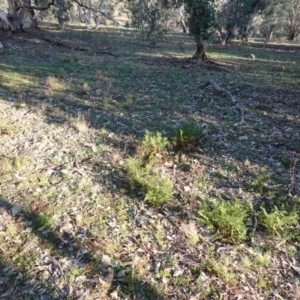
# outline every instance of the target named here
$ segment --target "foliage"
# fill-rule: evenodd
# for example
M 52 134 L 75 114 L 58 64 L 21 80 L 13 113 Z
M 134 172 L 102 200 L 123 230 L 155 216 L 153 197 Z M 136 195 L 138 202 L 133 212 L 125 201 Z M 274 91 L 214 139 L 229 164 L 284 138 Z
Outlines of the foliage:
M 220 200 L 210 201 L 204 202 L 201 208 L 198 212 L 200 219 L 204 221 L 209 228 L 217 231 L 221 239 L 230 242 L 241 242 L 247 240 L 247 235 L 246 220 L 250 217 L 251 211 L 250 207 L 248 203 L 244 201 L 228 201 L 221 199 Z
M 261 194 L 265 194 L 267 190 L 267 183 L 270 178 L 270 174 L 264 169 L 262 169 L 259 175 L 258 173 L 254 180 L 252 184 L 252 185 L 251 189 L 255 192 L 257 192 Z
M 60 29 L 63 29 L 64 25 L 64 23 L 69 21 L 70 19 L 70 10 L 72 6 L 72 4 L 70 1 L 66 0 L 58 0 L 56 5 L 55 6 L 52 10 L 53 15 L 57 18 L 59 25 Z
M 280 210 L 276 207 L 274 207 L 274 208 L 269 214 L 263 207 L 260 216 L 260 223 L 271 233 L 279 235 L 281 233 L 288 227 L 294 225 L 298 224 L 299 218 L 298 213 L 295 211 L 288 212 L 284 210 Z
M 194 296 L 200 299 L 218 299 L 226 293 L 234 300 L 251 282 L 251 296 L 264 299 L 276 294 L 285 299 L 294 299 L 295 291 L 289 276 L 283 275 L 297 270 L 299 234 L 296 226 L 287 226 L 279 233 L 283 238 L 275 236 L 261 226 L 259 210 L 261 206 L 288 210 L 299 209 L 299 197 L 298 162 L 293 171 L 285 168 L 280 158 L 290 157 L 300 139 L 298 76 L 300 57 L 296 45 L 274 45 L 265 48 L 257 39 L 250 47 L 242 49 L 233 45 L 228 49 L 212 46 L 210 56 L 232 72 L 222 72 L 217 68 L 170 57 L 175 50 L 181 58 L 187 54 L 174 46 L 186 41 L 186 47 L 192 47 L 188 36 L 177 32 L 168 35 L 168 43 L 162 43 L 158 49 L 149 48 L 135 39 L 134 30 L 111 27 L 100 28 L 98 32 L 87 32 L 71 24 L 68 31 L 47 30 L 47 37 L 54 41 L 53 46 L 33 42 L 32 35 L 21 34 L 22 39 L 4 39 L 1 59 L 0 110 L 1 128 L 11 127 L 11 134 L 1 133 L 0 161 L 1 219 L 0 231 L 1 257 L 4 266 L 0 268 L 2 295 L 8 291 L 11 299 L 39 297 L 55 299 L 75 298 L 88 291 L 88 297 L 95 299 L 120 298 L 153 299 L 168 298 L 170 290 L 179 300 Z M 216 234 L 212 234 L 201 217 L 196 216 L 206 198 L 211 199 L 221 194 L 224 199 L 250 199 L 254 207 L 245 220 L 251 239 L 232 245 L 214 240 L 220 236 L 219 213 L 209 219 Z M 202 147 L 193 147 L 190 152 L 175 151 L 161 152 L 153 158 L 143 156 L 143 141 L 137 144 L 137 138 L 147 130 L 155 137 L 157 129 L 165 136 L 174 137 L 174 127 L 183 119 L 190 120 L 205 130 L 205 140 L 200 140 Z M 174 184 L 174 193 L 161 208 L 143 202 L 147 189 L 132 180 L 133 191 L 126 188 L 130 174 L 124 170 L 127 159 L 132 156 L 141 158 L 139 171 L 151 165 L 147 174 L 156 175 L 155 183 L 161 184 L 162 175 L 167 174 Z M 230 109 L 230 104 L 226 99 L 199 91 L 199 84 L 213 77 L 221 85 L 233 91 L 247 110 L 246 124 L 234 126 L 236 112 Z M 18 87 L 23 93 L 23 109 L 16 109 L 18 98 L 12 87 Z M 101 277 L 108 283 L 90 290 L 91 282 Z M 104 253 L 115 261 L 112 267 L 103 266 L 102 259 Z M 32 266 L 17 267 L 27 256 L 32 262 Z M 5 51 L 9 42 L 23 51 Z M 119 55 L 119 60 L 98 51 L 105 50 Z M 258 64 L 246 58 L 249 53 L 256 54 Z M 91 90 L 83 93 L 81 85 L 87 81 Z M 228 234 L 223 240 L 233 244 L 233 232 Z M 66 71 L 63 79 L 56 77 L 60 68 Z M 57 38 L 71 47 L 61 47 L 56 44 Z M 290 182 L 294 187 L 289 198 L 287 189 Z M 281 253 L 292 264 L 282 264 Z M 89 49 L 92 51 L 70 51 L 75 44 L 77 49 Z M 87 121 L 79 116 L 76 120 L 77 111 L 88 117 Z M 84 132 L 76 130 L 72 125 L 83 126 Z M 146 286 L 145 280 L 156 289 L 150 291 Z M 182 231 L 182 223 L 189 225 L 186 233 Z M 152 59 L 140 59 L 141 52 Z M 14 216 L 16 206 L 23 210 Z M 216 204 L 211 200 L 208 213 Z M 33 33 L 44 38 L 43 31 Z M 221 179 L 217 176 L 219 172 L 226 175 Z M 207 254 L 209 248 L 213 248 L 211 256 Z M 114 285 L 115 280 L 124 284 Z M 273 176 L 264 176 L 266 171 Z M 64 288 L 72 285 L 73 290 Z M 30 290 L 31 295 L 23 295 Z M 125 109 L 126 98 L 129 104 Z
M 248 32 L 252 25 L 255 16 L 262 12 L 266 7 L 266 2 L 258 0 L 234 0 L 232 1 L 223 1 L 219 3 L 217 10 L 216 18 L 218 26 L 217 26 L 223 40 L 226 42 L 231 38 L 238 35 L 243 39 L 247 40 L 248 36 Z
M 230 267 L 232 264 L 232 260 L 228 255 L 227 257 L 223 256 L 221 258 L 217 259 L 216 259 L 212 257 L 208 258 L 205 262 L 206 269 L 213 273 L 218 277 L 220 278 L 226 283 L 234 285 L 238 282 L 236 274 L 235 274 L 231 271 Z
M 204 134 L 203 133 L 195 123 L 188 123 L 187 122 L 180 124 L 175 130 L 175 134 L 174 141 L 175 147 L 185 149 L 189 149 L 198 142 L 200 138 L 202 138 Z
M 143 142 L 142 140 L 143 152 L 143 156 L 149 157 L 163 152 L 166 151 L 169 145 L 169 142 L 167 138 L 162 136 L 163 135 L 159 132 L 153 133 L 146 130 L 146 132 Z
M 142 37 L 149 41 L 153 45 L 162 39 L 166 30 L 166 23 L 172 16 L 169 9 L 164 5 L 164 1 L 156 0 L 148 1 L 142 0 L 138 0 L 131 3 L 130 8 L 132 15 L 132 25 L 140 30 Z
M 152 164 L 148 164 L 144 166 L 141 160 L 130 158 L 127 162 L 127 168 L 129 175 L 129 179 L 135 186 L 140 187 L 145 194 L 145 200 L 155 205 L 161 205 L 165 203 L 169 199 L 170 199 L 173 193 L 173 182 L 169 177 L 160 175 L 158 171 L 153 170 Z
M 215 17 L 214 0 L 185 0 L 185 7 L 186 11 L 189 15 L 189 25 L 190 33 L 199 38 L 205 40 L 209 39 L 212 33 L 211 29 L 215 26 Z

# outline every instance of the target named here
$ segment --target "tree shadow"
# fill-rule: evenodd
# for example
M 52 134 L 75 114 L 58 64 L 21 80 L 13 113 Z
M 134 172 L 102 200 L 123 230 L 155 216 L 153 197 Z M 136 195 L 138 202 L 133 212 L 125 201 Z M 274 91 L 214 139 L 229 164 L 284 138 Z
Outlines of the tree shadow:
M 224 124 L 227 118 L 221 112 L 224 108 L 226 100 L 207 91 L 208 96 L 217 104 L 216 114 L 209 120 L 194 113 L 212 105 L 199 91 L 198 83 L 212 76 L 222 76 L 229 81 L 232 74 L 203 69 L 200 64 L 170 57 L 157 58 L 152 47 L 148 54 L 138 51 L 141 43 L 124 58 L 132 58 L 133 64 L 128 64 L 123 57 L 119 58 L 109 55 L 95 54 L 91 51 L 85 51 L 85 56 L 76 57 L 79 51 L 68 48 L 60 53 L 61 57 L 55 56 L 54 53 L 61 50 L 60 45 L 51 45 L 50 49 L 41 48 L 37 54 L 42 56 L 34 66 L 35 73 L 31 72 L 34 63 L 26 58 L 18 57 L 10 63 L 9 59 L 14 55 L 13 51 L 7 57 L 7 63 L 2 65 L 11 73 L 21 75 L 28 80 L 38 80 L 41 89 L 36 96 L 26 89 L 26 83 L 23 88 L 23 100 L 33 112 L 45 114 L 47 123 L 59 125 L 71 124 L 80 112 L 84 114 L 87 121 L 94 130 L 105 128 L 108 132 L 105 142 L 131 156 L 135 153 L 135 137 L 142 137 L 146 129 L 153 131 L 162 131 L 171 138 L 173 128 L 184 119 L 194 118 L 199 125 L 206 124 L 206 138 L 189 153 L 173 153 L 178 159 L 177 176 L 181 178 L 180 187 L 189 187 L 188 173 L 193 172 L 192 163 L 205 164 L 209 170 L 220 164 L 226 172 L 239 172 L 238 163 L 244 168 L 243 162 L 248 159 L 260 167 L 272 167 L 268 160 L 261 160 L 259 155 L 265 155 L 267 148 L 269 157 L 286 154 L 279 149 L 269 147 L 263 137 L 259 141 L 251 139 L 251 134 L 271 133 L 277 122 L 281 122 L 284 117 L 280 112 L 274 116 L 269 116 L 264 109 L 256 113 L 255 118 L 267 120 L 268 129 L 261 130 L 259 121 L 254 129 L 247 125 L 236 128 L 232 127 L 236 121 L 229 120 L 227 128 Z M 82 253 L 84 246 L 76 236 L 79 232 L 74 236 L 54 230 L 51 226 L 51 221 L 40 211 L 27 211 L 21 210 L 18 215 L 31 223 L 30 229 L 39 240 L 54 250 L 59 258 L 71 259 L 74 268 L 81 264 L 101 266 L 101 258 L 96 257 L 92 251 Z M 149 284 L 138 278 L 131 270 L 127 270 L 122 282 L 118 276 L 120 272 L 119 266 L 103 266 L 93 268 L 87 276 L 92 281 L 85 286 L 87 290 L 94 290 L 98 284 L 111 286 L 105 297 L 113 297 L 110 293 L 117 292 L 124 295 L 130 295 L 131 299 L 165 299 L 157 290 L 153 284 Z M 232 182 L 230 176 L 218 174 L 218 170 L 213 170 L 211 174 L 214 179 L 213 184 L 221 190 L 232 189 L 236 198 L 240 189 L 255 189 L 253 182 L 243 182 L 244 178 L 238 178 L 238 182 Z M 71 288 L 76 291 L 76 286 L 65 286 L 59 291 L 53 291 L 47 287 L 47 282 L 41 279 L 40 283 L 52 300 L 58 292 L 61 300 L 76 296 L 69 296 Z M 105 182 L 107 177 L 98 172 L 98 168 L 110 172 L 109 166 L 94 161 L 92 170 L 98 175 L 96 180 Z M 66 82 L 62 89 L 45 87 L 47 76 Z M 124 70 L 127 77 L 132 78 L 125 91 L 131 90 L 135 98 L 123 93 L 123 79 L 121 75 Z M 179 211 L 186 201 L 192 203 L 193 199 L 186 195 L 183 201 L 170 204 L 168 208 Z M 166 92 L 164 77 L 170 78 L 168 84 L 171 91 L 167 98 L 162 94 L 156 94 L 157 89 Z M 176 99 L 177 90 L 183 91 L 187 85 L 193 87 L 180 99 Z M 13 89 L 8 82 L 0 83 L 0 88 L 6 91 Z M 115 52 L 120 46 L 114 48 L 113 42 L 109 40 L 107 51 Z M 82 91 L 82 86 L 86 81 L 92 86 L 91 91 Z M 11 104 L 20 105 L 17 94 L 13 93 Z M 22 273 L 22 267 L 14 265 L 14 261 L 8 261 L 11 267 Z M 3 200 L 3 206 L 8 213 L 13 205 Z M 102 37 L 95 32 L 89 35 L 89 41 Z M 116 87 L 121 86 L 114 94 L 110 95 L 110 84 Z M 249 167 L 247 176 L 255 178 L 257 174 Z M 100 63 L 104 66 L 99 78 L 96 77 Z M 247 108 L 249 123 L 256 120 L 250 118 L 253 112 Z M 186 208 L 179 217 L 184 222 L 186 218 Z M 55 261 L 51 261 L 52 268 L 59 270 L 59 266 Z M 276 139 L 287 147 L 284 136 Z M 112 182 L 118 189 L 120 181 L 112 178 Z M 128 41 L 127 37 L 119 37 L 124 46 Z M 73 253 L 79 253 L 79 259 L 74 263 Z M 146 76 L 150 69 L 157 77 Z M 28 281 L 33 279 L 30 275 L 22 276 Z M 69 83 L 69 76 L 75 68 L 77 73 L 72 75 Z M 60 38 L 64 39 L 63 33 L 55 33 Z M 244 89 L 248 82 L 243 82 L 240 88 Z M 267 91 L 278 93 L 281 88 Z M 174 120 L 170 120 L 170 112 L 174 113 Z M 49 46 L 48 42 L 42 41 L 44 47 Z M 80 40 L 81 35 L 78 31 L 76 39 Z M 184 159 L 188 155 L 192 164 Z M 244 90 L 251 96 L 252 90 Z M 29 42 L 34 46 L 38 40 Z M 128 49 L 120 51 L 123 56 Z M 62 73 L 58 74 L 62 70 L 67 72 L 66 76 Z M 113 193 L 112 185 L 107 188 Z M 235 118 L 235 114 L 229 114 L 229 117 Z M 23 63 L 21 71 L 17 68 Z M 228 149 L 226 144 L 230 144 L 232 148 Z M 130 48 L 137 45 L 132 42 Z M 204 154 L 208 160 L 204 163 Z M 113 38 L 109 33 L 106 38 Z M 203 70 L 202 78 L 198 75 Z M 194 213 L 191 205 L 190 214 Z M 16 281 L 11 281 L 12 287 Z M 85 43 L 82 39 L 80 46 Z M 69 89 L 66 94 L 64 88 Z M 129 135 L 134 138 L 128 140 Z M 94 87 L 95 77 L 97 81 Z
M 113 266 L 102 262 L 100 257 L 96 257 L 89 251 L 83 251 L 85 245 L 81 245 L 76 236 L 71 236 L 66 232 L 60 233 L 52 228 L 49 216 L 42 214 L 28 211 L 9 203 L 0 194 L 0 238 L 10 238 L 4 234 L 5 230 L 12 230 L 15 225 L 20 231 L 32 233 L 31 238 L 34 239 L 34 235 L 38 240 L 38 246 L 32 250 L 47 249 L 51 249 L 51 253 L 47 252 L 41 265 L 35 260 L 42 252 L 31 253 L 31 249 L 22 251 L 28 251 L 28 255 L 27 259 L 21 257 L 17 249 L 4 249 L 0 246 L 0 299 L 6 300 L 13 299 L 87 299 L 90 292 L 99 288 L 99 284 L 106 287 L 105 299 L 122 299 L 118 295 L 126 295 L 126 299 L 154 299 L 165 300 L 164 296 L 160 295 L 154 286 L 136 277 L 132 271 L 127 270 L 126 276 L 119 278 L 120 266 Z M 89 265 L 90 270 L 84 281 L 84 283 L 70 279 L 75 274 L 70 274 L 70 268 L 64 269 L 61 261 L 68 260 L 72 263 L 74 268 L 80 269 Z M 11 254 L 6 253 L 15 251 L 13 260 L 8 258 Z M 20 246 L 28 246 L 30 242 L 22 241 Z M 56 285 L 59 281 L 64 283 Z M 31 266 L 32 270 L 27 268 Z

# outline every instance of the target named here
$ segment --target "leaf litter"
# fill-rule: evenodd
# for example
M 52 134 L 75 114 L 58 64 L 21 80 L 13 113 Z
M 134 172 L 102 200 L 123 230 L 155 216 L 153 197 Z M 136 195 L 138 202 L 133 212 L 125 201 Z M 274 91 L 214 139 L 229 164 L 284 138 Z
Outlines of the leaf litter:
M 5 64 L 13 66 L 21 62 L 24 74 L 34 65 L 38 66 L 32 83 L 22 76 L 12 80 L 1 62 L 2 83 L 0 87 L 1 142 L 0 155 L 1 196 L 0 249 L 0 299 L 146 299 L 297 299 L 299 295 L 299 242 L 298 225 L 290 228 L 291 235 L 270 235 L 261 224 L 256 224 L 260 208 L 284 205 L 287 210 L 298 201 L 300 192 L 299 179 L 300 133 L 299 107 L 300 92 L 295 84 L 286 84 L 284 77 L 275 78 L 272 65 L 259 65 L 259 57 L 265 55 L 263 49 L 257 49 L 255 62 L 222 57 L 219 46 L 212 46 L 212 58 L 230 71 L 226 72 L 184 59 L 169 57 L 167 45 L 149 50 L 150 59 L 143 59 L 132 52 L 146 49 L 142 42 L 131 43 L 119 36 L 119 48 L 115 49 L 117 57 L 111 55 L 73 52 L 55 45 L 60 52 L 54 52 L 51 44 L 43 39 L 33 47 L 39 55 L 30 59 L 25 55 L 31 51 L 30 38 L 22 47 L 24 54 L 4 53 Z M 128 186 L 125 164 L 129 157 L 134 157 L 146 130 L 160 131 L 171 140 L 174 128 L 183 121 L 196 123 L 206 135 L 187 152 L 171 150 L 158 161 L 158 168 L 174 180 L 176 192 L 163 207 L 154 207 L 143 201 L 144 194 Z M 252 233 L 246 241 L 238 244 L 225 242 L 220 238 L 218 230 L 213 230 L 197 216 L 203 201 L 220 198 L 229 201 L 249 201 L 254 209 L 247 223 Z M 215 94 L 212 88 L 199 89 L 208 79 L 212 79 L 238 99 L 245 111 L 245 123 L 239 126 L 234 126 L 239 120 L 239 113 L 224 96 Z M 56 81 L 50 81 L 50 87 L 45 84 L 49 76 L 63 75 L 56 87 Z M 12 90 L 15 84 L 22 86 L 22 99 Z M 276 53 L 288 62 L 291 53 Z M 86 92 L 79 89 L 87 80 L 90 89 Z M 69 30 L 70 38 L 79 34 L 74 30 Z M 53 38 L 64 33 L 45 33 Z M 287 72 L 286 78 L 293 83 L 294 77 Z M 297 65 L 291 63 L 288 67 L 296 72 Z M 80 41 L 84 44 L 86 36 L 81 32 Z M 92 36 L 109 34 L 104 30 Z M 13 43 L 17 44 L 21 41 L 13 37 Z M 65 75 L 59 71 L 62 67 L 66 69 Z M 92 66 L 86 71 L 86 64 Z

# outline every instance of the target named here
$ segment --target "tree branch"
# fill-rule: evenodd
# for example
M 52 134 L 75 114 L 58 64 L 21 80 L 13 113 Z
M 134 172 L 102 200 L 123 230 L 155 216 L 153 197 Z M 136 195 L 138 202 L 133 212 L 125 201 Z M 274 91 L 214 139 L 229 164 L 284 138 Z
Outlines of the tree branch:
M 18 11 L 23 8 L 31 9 L 36 10 L 40 10 L 40 11 L 49 9 L 51 5 L 52 6 L 55 6 L 54 0 L 53 0 L 46 6 L 41 6 L 43 7 L 31 5 L 23 5 L 17 6 L 15 10 Z
M 215 90 L 219 93 L 225 94 L 231 101 L 239 110 L 240 111 L 240 115 L 241 119 L 239 123 L 235 124 L 236 127 L 238 125 L 244 123 L 244 110 L 243 108 L 234 97 L 230 92 L 225 89 L 221 88 L 218 84 L 213 81 L 215 80 L 210 80 L 203 85 L 199 87 L 202 89 L 209 85 L 212 85 Z
M 79 2 L 79 0 L 72 0 L 81 7 L 85 8 L 94 12 L 102 14 L 103 16 L 119 25 L 120 25 L 119 22 L 111 18 L 102 11 L 93 9 L 93 8 L 87 6 L 82 3 Z

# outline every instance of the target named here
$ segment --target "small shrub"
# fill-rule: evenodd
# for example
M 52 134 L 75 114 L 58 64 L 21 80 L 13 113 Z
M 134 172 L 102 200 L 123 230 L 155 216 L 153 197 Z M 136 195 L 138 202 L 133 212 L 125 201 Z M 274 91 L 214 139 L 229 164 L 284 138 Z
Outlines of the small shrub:
M 285 167 L 287 168 L 291 168 L 293 165 L 293 160 L 289 158 L 285 157 L 281 157 L 278 159 L 281 164 Z
M 166 151 L 169 145 L 169 142 L 167 138 L 162 136 L 163 135 L 159 132 L 154 133 L 150 132 L 147 129 L 143 142 L 142 140 L 143 150 L 143 155 L 147 157 L 150 157 L 163 152 Z
M 62 68 L 58 70 L 56 75 L 57 75 L 58 78 L 65 78 L 67 76 L 67 72 L 63 69 Z
M 231 242 L 239 242 L 247 240 L 247 234 L 246 221 L 250 216 L 251 210 L 249 204 L 243 201 L 233 201 L 217 200 L 213 203 L 212 201 L 208 201 L 204 203 L 202 208 L 199 212 L 199 216 L 206 224 L 209 228 L 218 231 L 219 237 L 223 240 Z
M 11 127 L 5 126 L 0 124 L 0 136 L 3 135 L 10 135 L 12 134 L 12 130 Z
M 288 212 L 284 210 L 279 210 L 276 206 L 273 211 L 269 213 L 263 208 L 262 209 L 259 220 L 262 225 L 271 233 L 276 233 L 274 234 L 280 235 L 280 232 L 283 232 L 287 227 L 298 224 L 299 218 L 299 217 L 296 211 Z
M 132 26 L 138 28 L 140 32 L 141 38 L 146 39 L 151 45 L 155 45 L 158 42 L 162 40 L 166 32 L 167 22 L 171 17 L 169 10 L 165 9 L 159 2 L 153 3 L 149 1 L 138 0 L 137 5 L 130 5 L 130 9 L 132 14 Z
M 73 127 L 77 129 L 80 132 L 84 132 L 88 131 L 90 124 L 87 120 L 87 119 L 86 115 L 79 112 L 77 117 L 73 122 Z
M 88 83 L 86 82 L 84 82 L 80 87 L 80 91 L 82 94 L 86 94 L 89 93 L 91 89 Z
M 238 282 L 236 274 L 232 272 L 230 267 L 232 264 L 232 258 L 228 256 L 229 257 L 227 257 L 223 255 L 220 258 L 216 259 L 211 257 L 206 260 L 205 263 L 206 269 L 214 274 L 221 279 L 226 283 L 234 285 Z
M 175 130 L 175 137 L 174 139 L 175 147 L 185 149 L 189 149 L 196 144 L 199 140 L 204 135 L 203 133 L 196 124 L 192 123 L 182 123 L 182 124 L 178 126 Z
M 268 190 L 268 184 L 267 186 L 268 181 L 270 178 L 270 174 L 265 171 L 267 170 L 262 169 L 260 175 L 259 173 L 253 182 L 252 185 L 252 191 L 257 192 L 261 194 L 266 194 Z
M 12 161 L 8 158 L 1 158 L 0 161 L 0 175 L 3 175 L 8 174 L 12 172 L 13 172 L 14 168 Z
M 42 215 L 37 215 L 33 220 L 32 224 L 33 228 L 38 229 L 45 226 L 50 226 L 52 221 L 52 219 L 49 215 L 45 215 L 41 214 Z
M 127 168 L 129 175 L 130 180 L 135 186 L 140 187 L 145 194 L 145 200 L 155 205 L 161 205 L 167 201 L 171 197 L 173 193 L 173 184 L 172 180 L 168 177 L 163 177 L 157 172 L 153 172 L 152 164 L 147 164 L 145 167 L 141 161 L 141 160 L 130 158 L 127 163 Z
M 16 156 L 10 158 L 15 169 L 17 169 L 17 170 L 27 162 L 27 158 L 25 157 L 14 157 Z
M 268 250 L 267 252 L 259 252 L 255 254 L 254 259 L 254 263 L 259 267 L 268 267 L 270 265 L 271 261 L 271 254 Z

